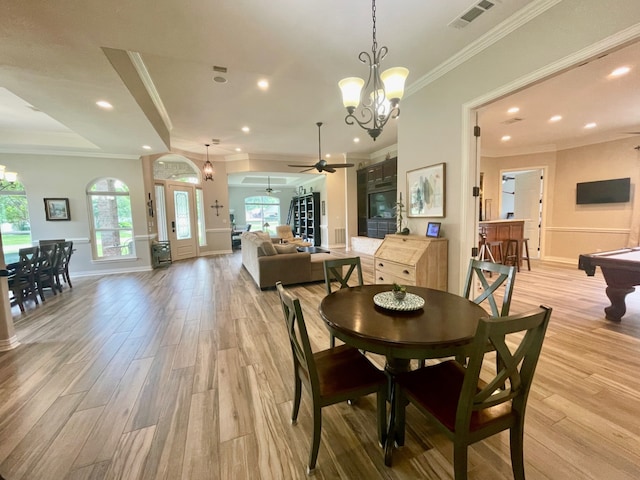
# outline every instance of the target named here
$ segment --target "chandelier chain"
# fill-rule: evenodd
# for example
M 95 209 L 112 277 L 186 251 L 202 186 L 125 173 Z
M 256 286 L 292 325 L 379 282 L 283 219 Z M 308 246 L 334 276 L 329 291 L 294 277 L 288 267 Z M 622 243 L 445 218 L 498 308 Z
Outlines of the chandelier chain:
M 376 9 L 375 0 L 373 0 L 372 3 L 372 9 L 373 31 L 373 42 L 372 51 L 374 52 L 374 56 L 377 49 L 376 27 Z

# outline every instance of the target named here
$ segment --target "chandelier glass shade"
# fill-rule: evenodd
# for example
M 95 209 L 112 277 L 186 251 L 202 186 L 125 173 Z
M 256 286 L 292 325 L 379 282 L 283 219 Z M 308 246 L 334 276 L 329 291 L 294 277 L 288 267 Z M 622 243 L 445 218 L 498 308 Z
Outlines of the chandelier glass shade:
M 205 144 L 207 150 L 206 151 L 206 161 L 204 164 L 203 168 L 204 180 L 206 181 L 210 180 L 213 181 L 214 169 L 212 164 L 209 160 L 209 154 L 208 149 L 210 145 L 211 144 Z
M 6 189 L 17 182 L 17 172 L 10 172 L 6 171 L 6 167 L 4 165 L 0 165 L 0 190 Z
M 392 67 L 380 73 L 380 65 L 389 50 L 384 46 L 378 49 L 376 37 L 376 11 L 375 0 L 372 1 L 373 39 L 371 54 L 365 51 L 361 52 L 358 57 L 361 62 L 368 65 L 369 73 L 367 81 L 357 77 L 348 77 L 341 80 L 338 84 L 342 92 L 343 103 L 348 113 L 344 121 L 349 125 L 357 124 L 368 132 L 374 141 L 381 134 L 384 127 L 390 118 L 397 118 L 400 112 L 399 103 L 404 93 L 404 83 L 410 71 L 403 67 Z

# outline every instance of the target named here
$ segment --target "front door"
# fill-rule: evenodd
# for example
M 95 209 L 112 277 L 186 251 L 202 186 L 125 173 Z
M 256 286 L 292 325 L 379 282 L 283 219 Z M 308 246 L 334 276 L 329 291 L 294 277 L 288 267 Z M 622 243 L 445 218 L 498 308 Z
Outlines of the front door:
M 172 260 L 179 260 L 196 257 L 197 255 L 197 239 L 195 191 L 195 187 L 189 184 L 173 182 L 166 182 L 167 197 L 166 201 L 167 207 L 167 218 L 168 236 L 170 241 Z

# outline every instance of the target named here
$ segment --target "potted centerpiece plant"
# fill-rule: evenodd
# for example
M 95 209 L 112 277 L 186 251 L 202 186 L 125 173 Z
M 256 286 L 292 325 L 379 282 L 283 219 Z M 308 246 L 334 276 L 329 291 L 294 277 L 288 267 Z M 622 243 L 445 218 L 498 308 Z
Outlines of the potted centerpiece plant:
M 405 297 L 407 292 L 406 291 L 406 286 L 395 283 L 393 285 L 393 290 L 394 298 L 397 300 L 403 300 Z

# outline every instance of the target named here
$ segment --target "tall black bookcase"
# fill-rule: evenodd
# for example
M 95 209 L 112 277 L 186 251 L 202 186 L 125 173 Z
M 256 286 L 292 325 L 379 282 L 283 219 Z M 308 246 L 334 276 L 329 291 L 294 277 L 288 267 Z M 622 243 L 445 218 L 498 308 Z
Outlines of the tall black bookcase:
M 321 246 L 320 217 L 320 192 L 314 192 L 309 194 L 299 196 L 292 199 L 293 220 L 292 225 L 295 236 L 300 237 L 310 242 L 314 246 Z

